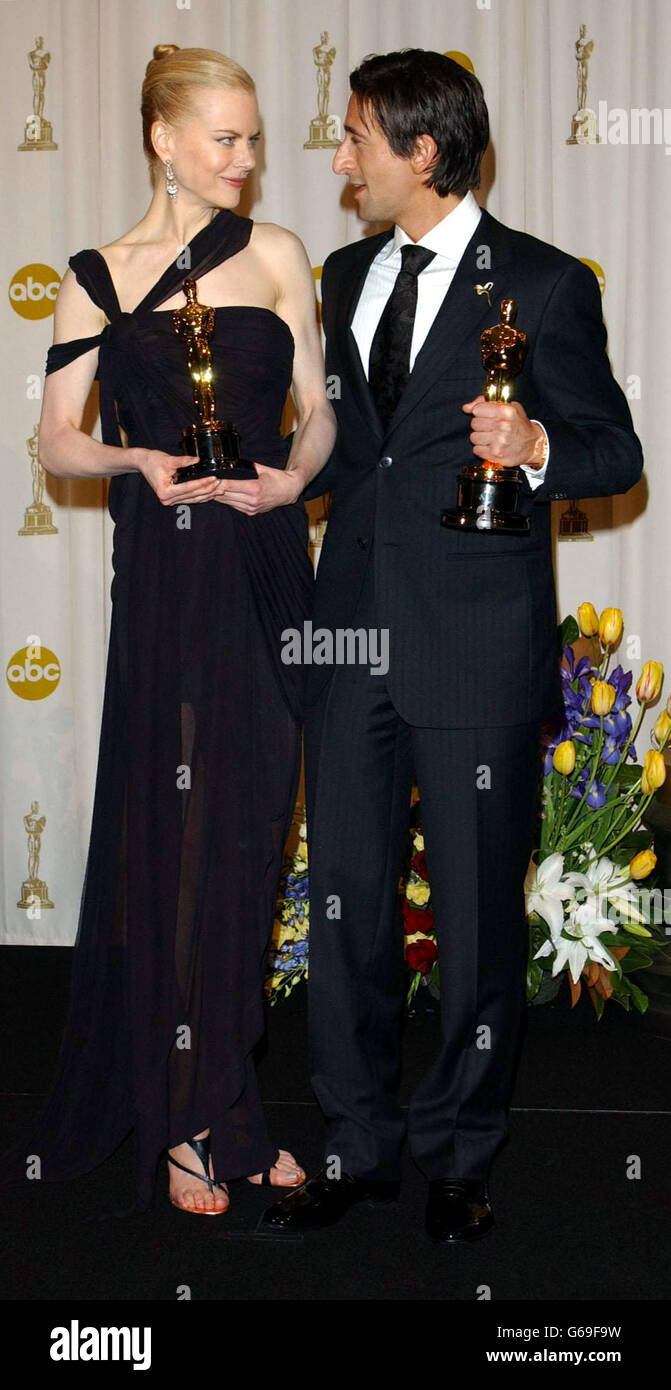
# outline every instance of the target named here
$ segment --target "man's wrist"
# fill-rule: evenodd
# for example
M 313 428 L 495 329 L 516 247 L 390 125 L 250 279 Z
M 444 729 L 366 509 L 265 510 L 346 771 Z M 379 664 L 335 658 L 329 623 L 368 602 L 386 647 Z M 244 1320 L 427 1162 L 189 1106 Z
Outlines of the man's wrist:
M 531 467 L 535 471 L 539 471 L 544 467 L 548 460 L 549 452 L 549 442 L 547 434 L 544 428 L 539 421 L 530 421 L 536 430 L 536 436 L 530 456 L 525 462 L 527 467 Z

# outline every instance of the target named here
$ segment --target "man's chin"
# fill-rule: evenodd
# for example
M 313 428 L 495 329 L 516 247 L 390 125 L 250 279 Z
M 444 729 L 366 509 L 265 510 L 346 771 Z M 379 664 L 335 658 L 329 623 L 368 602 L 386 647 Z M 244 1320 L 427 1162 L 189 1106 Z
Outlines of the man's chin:
M 364 193 L 357 198 L 356 203 L 358 215 L 364 221 L 368 222 L 389 221 L 388 217 L 376 202 Z

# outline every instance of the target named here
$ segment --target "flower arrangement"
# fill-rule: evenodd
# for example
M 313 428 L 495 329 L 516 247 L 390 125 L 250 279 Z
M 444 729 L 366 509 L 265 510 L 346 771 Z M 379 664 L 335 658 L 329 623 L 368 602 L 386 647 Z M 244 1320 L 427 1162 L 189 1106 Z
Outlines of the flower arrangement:
M 667 940 L 653 922 L 651 895 L 635 886 L 652 874 L 656 864 L 651 835 L 641 824 L 646 808 L 667 775 L 663 751 L 671 734 L 671 701 L 658 718 L 642 766 L 637 763 L 634 743 L 646 709 L 660 697 L 664 668 L 655 661 L 645 662 L 635 692 L 640 709 L 634 726 L 630 715 L 632 674 L 618 665 L 609 671 L 612 655 L 623 634 L 621 610 L 608 607 L 599 617 L 591 603 L 583 603 L 578 610 L 578 623 L 569 617 L 561 627 L 564 718 L 562 728 L 545 733 L 540 833 L 525 882 L 526 908 L 529 925 L 528 1001 L 539 1002 L 555 993 L 566 973 L 574 1006 L 584 983 L 599 1018 L 609 997 L 644 1012 L 648 999 L 633 974 L 647 967 Z M 439 994 L 439 968 L 421 824 L 412 828 L 413 851 L 403 897 L 407 958 L 411 971 L 409 1003 L 422 982 Z M 590 654 L 576 658 L 575 645 L 581 636 L 588 639 Z
M 271 938 L 266 976 L 266 994 L 272 1006 L 280 998 L 288 996 L 300 979 L 307 978 L 308 936 L 309 911 L 306 827 L 304 819 L 299 828 L 299 842 L 295 854 L 285 855 Z
M 414 807 L 415 826 L 411 824 L 412 854 L 406 880 L 402 886 L 403 892 L 402 906 L 404 923 L 406 961 L 411 972 L 407 1001 L 409 1008 L 421 983 L 437 998 L 440 991 L 440 974 L 433 913 L 421 824 L 418 819 L 420 811 L 419 800 Z
M 652 877 L 657 861 L 642 816 L 667 775 L 663 752 L 671 737 L 671 697 L 654 724 L 651 747 L 639 765 L 634 744 L 647 708 L 659 699 L 663 681 L 662 664 L 646 661 L 634 691 L 639 708 L 635 725 L 630 714 L 632 673 L 610 663 L 624 631 L 621 610 L 607 607 L 599 617 L 591 603 L 581 604 L 577 621 L 569 616 L 561 626 L 564 719 L 561 728 L 545 731 L 538 841 L 524 882 L 529 935 L 527 998 L 531 1004 L 553 997 L 566 975 L 573 1006 L 585 987 L 599 1018 L 609 997 L 644 1012 L 648 1000 L 635 975 L 649 965 L 667 940 L 653 919 L 654 894 L 637 886 Z M 288 994 L 307 973 L 309 907 L 306 826 L 301 823 L 297 853 L 285 858 L 272 936 L 266 990 L 271 1003 Z M 419 801 L 416 797 L 411 811 L 411 859 L 401 883 L 406 958 L 410 973 L 408 1005 L 421 985 L 437 997 L 440 991 L 440 971 Z M 589 654 L 578 654 L 576 646 L 587 646 Z

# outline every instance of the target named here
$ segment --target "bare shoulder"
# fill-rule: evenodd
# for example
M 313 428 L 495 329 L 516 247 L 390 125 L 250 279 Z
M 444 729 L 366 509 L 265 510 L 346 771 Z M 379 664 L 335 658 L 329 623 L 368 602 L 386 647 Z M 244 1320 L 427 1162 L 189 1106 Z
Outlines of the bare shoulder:
M 100 332 L 107 320 L 102 310 L 92 301 L 87 292 L 79 282 L 73 270 L 69 266 L 63 275 L 56 298 L 54 314 L 54 342 L 68 341 L 75 338 L 95 335 Z
M 250 242 L 261 256 L 291 267 L 295 267 L 297 262 L 307 263 L 307 254 L 303 243 L 297 235 L 288 229 L 274 223 L 260 223 L 254 222 Z

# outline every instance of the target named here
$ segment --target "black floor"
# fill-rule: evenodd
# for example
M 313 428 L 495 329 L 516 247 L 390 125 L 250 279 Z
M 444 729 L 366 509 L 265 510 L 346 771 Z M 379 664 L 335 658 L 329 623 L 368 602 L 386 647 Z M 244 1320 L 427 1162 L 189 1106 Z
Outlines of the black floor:
M 160 1169 L 160 1194 L 153 1212 L 119 1221 L 93 1221 L 97 1210 L 126 1206 L 132 1198 L 132 1139 L 94 1173 L 72 1182 L 0 1189 L 2 1296 L 11 1300 L 176 1300 L 187 1285 L 193 1300 L 612 1300 L 667 1300 L 671 1293 L 668 1247 L 671 1230 L 671 1007 L 663 979 L 650 976 L 653 1001 L 647 1016 L 626 1015 L 617 1004 L 608 1006 L 600 1023 L 586 998 L 571 1012 L 565 992 L 552 1004 L 530 1010 L 513 1103 L 510 1138 L 496 1160 L 490 1183 L 497 1225 L 492 1235 L 473 1248 L 435 1248 L 423 1235 L 424 1180 L 407 1156 L 401 1200 L 388 1209 L 357 1208 L 335 1229 L 290 1242 L 258 1242 L 251 1235 L 269 1194 L 243 1181 L 231 1183 L 231 1209 L 223 1218 L 200 1218 L 176 1211 L 167 1201 L 165 1161 Z M 66 1007 L 69 950 L 16 948 L 1 949 L 4 1065 L 0 1094 L 1 1148 L 17 1138 L 38 1107 L 53 1067 Z M 295 1152 L 308 1171 L 321 1159 L 322 1123 L 310 1089 L 305 1044 L 305 996 L 303 988 L 269 1011 L 268 1046 L 258 1065 L 261 1086 L 276 1139 Z M 422 1010 L 407 1022 L 404 1047 L 404 1101 L 429 1063 L 436 1045 L 436 1015 Z

